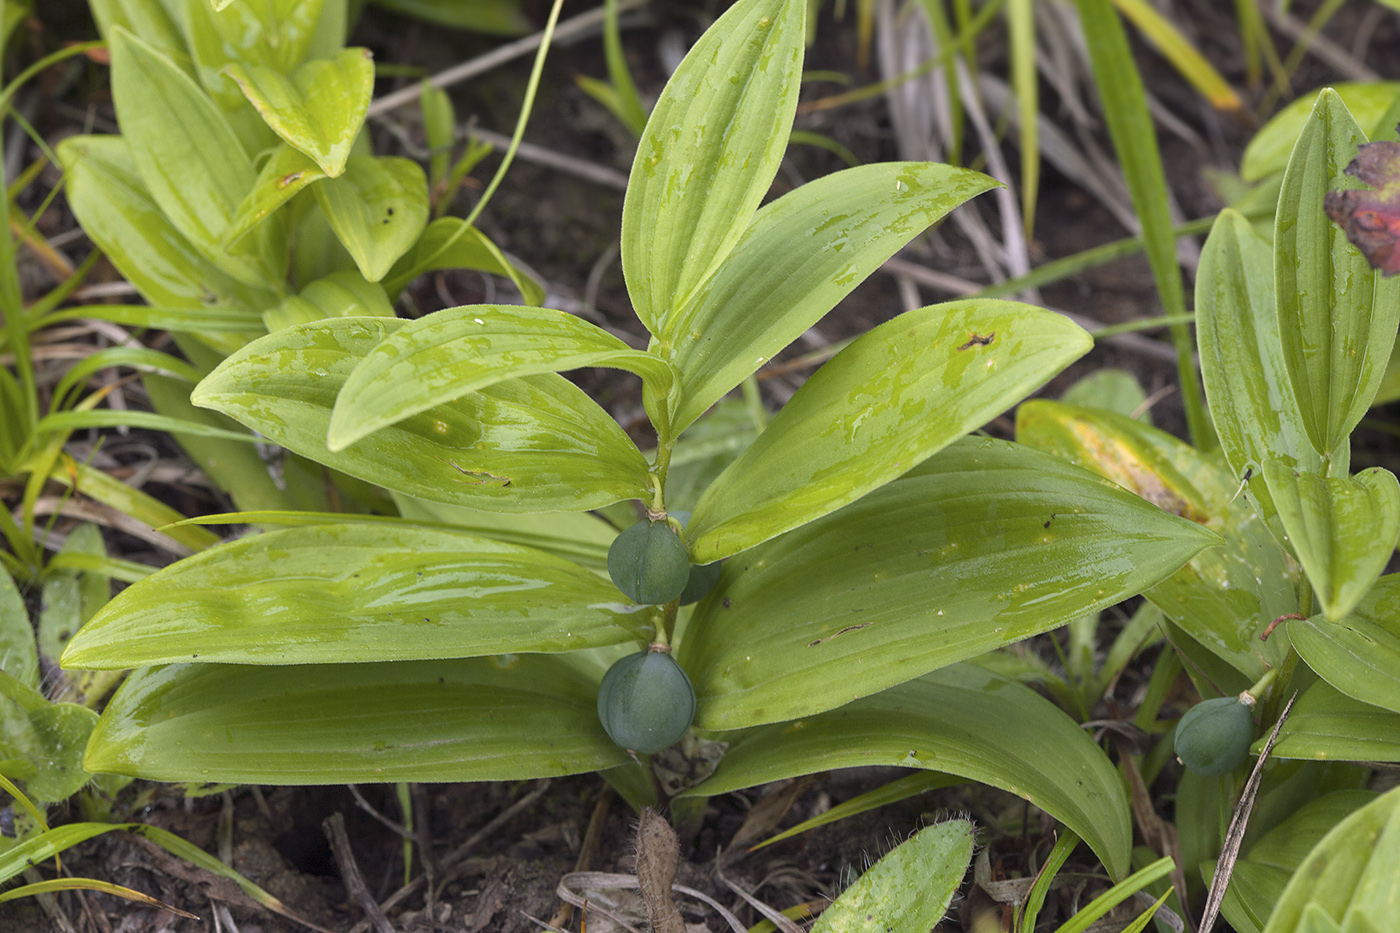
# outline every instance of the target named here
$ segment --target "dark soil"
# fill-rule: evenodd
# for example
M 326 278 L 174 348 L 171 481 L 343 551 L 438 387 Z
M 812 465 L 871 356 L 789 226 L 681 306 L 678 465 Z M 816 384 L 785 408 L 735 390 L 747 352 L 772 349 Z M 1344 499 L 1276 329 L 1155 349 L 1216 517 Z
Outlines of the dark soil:
M 405 884 L 404 844 L 394 825 L 404 820 L 392 787 L 366 786 L 359 790 L 375 817 L 345 787 L 243 788 L 199 798 L 183 798 L 175 789 L 139 783 L 118 796 L 115 815 L 169 829 L 207 850 L 231 855 L 233 867 L 278 897 L 290 912 L 330 931 L 367 930 L 360 901 L 349 893 L 322 824 L 342 813 L 351 850 L 370 897 L 382 904 Z M 853 876 L 917 827 L 949 814 L 971 814 L 999 877 L 1022 875 L 1048 852 L 1050 821 L 1024 802 L 988 788 L 970 785 L 933 792 L 822 828 L 751 854 L 725 854 L 748 814 L 785 792 L 781 785 L 711 799 L 700 812 L 683 814 L 681 882 L 708 892 L 750 925 L 761 919 L 718 875 L 780 909 L 834 896 Z M 631 871 L 636 818 L 599 777 L 585 775 L 551 781 L 534 802 L 485 834 L 450 866 L 435 864 L 432 905 L 419 889 L 388 911 L 392 930 L 510 933 L 541 930 L 531 917 L 580 930 L 580 916 L 563 913 L 555 887 L 582 862 L 598 872 Z M 307 928 L 253 903 L 231 884 L 152 849 L 133 836 L 115 832 L 65 853 L 62 873 L 129 886 L 199 916 L 195 920 L 92 892 L 0 904 L 0 933 L 215 931 L 279 933 Z M 519 160 L 481 221 L 490 237 L 540 272 L 553 294 L 577 302 L 590 295 L 598 320 L 644 345 L 644 332 L 631 314 L 615 253 L 622 192 Z M 597 37 L 562 48 L 550 59 L 526 140 L 625 173 L 630 165 L 632 140 L 612 117 L 573 83 L 574 75 L 606 75 Z M 1204 148 L 1161 133 L 1170 183 L 1188 217 L 1199 217 L 1220 208 L 1201 169 L 1234 167 L 1253 128 L 1213 114 L 1157 55 L 1143 46 L 1139 56 L 1149 90 L 1208 143 Z M 526 783 L 420 786 L 418 824 L 436 863 L 539 785 Z M 1112 323 L 1161 313 L 1149 268 L 1141 257 L 1119 260 L 1041 290 L 1044 303 Z M 1095 200 L 1046 167 L 1036 227 L 1037 261 L 1068 255 L 1121 238 L 1125 231 Z M 410 62 L 430 73 L 490 49 L 496 41 L 414 22 L 370 7 L 351 42 L 371 45 L 379 62 Z M 717 6 L 664 3 L 625 34 L 631 60 L 644 96 L 654 97 L 666 78 L 657 50 L 676 37 L 693 42 Z M 511 132 L 530 64 L 522 59 L 453 90 L 458 113 L 500 133 Z M 828 133 L 867 162 L 897 158 L 883 101 L 802 117 L 799 126 Z M 790 807 L 777 813 L 759 839 L 901 775 L 891 768 L 818 775 L 798 788 Z M 80 129 L 85 114 L 110 131 L 104 69 L 93 66 L 54 91 L 62 105 L 35 118 L 49 141 Z M 1230 4 L 1187 0 L 1174 4 L 1174 20 L 1191 24 L 1206 53 L 1238 87 L 1244 84 Z M 1373 22 L 1366 3 L 1345 6 L 1325 35 L 1349 48 L 1362 28 L 1371 30 L 1366 63 L 1385 78 L 1400 79 L 1400 32 L 1395 15 Z M 893 277 L 878 273 L 821 324 L 822 339 L 833 341 L 862 332 L 903 310 Z M 1105 345 L 1050 384 L 1054 395 L 1088 372 L 1113 365 L 1133 372 L 1151 396 L 1176 384 L 1173 365 Z M 824 11 L 807 68 L 846 72 L 858 86 L 876 78 L 856 70 L 852 21 L 836 22 Z M 451 272 L 419 284 L 411 295 L 419 310 L 490 300 L 494 284 L 472 274 Z M 626 424 L 640 412 L 640 387 L 618 373 L 585 372 L 577 378 Z M 827 151 L 795 146 L 777 186 L 826 174 L 844 165 Z M 69 39 L 93 35 L 82 7 L 67 3 L 39 13 L 36 28 Z M 217 496 L 194 484 L 163 489 L 172 504 L 190 514 L 218 509 Z M 1395 440 L 1379 428 L 1365 435 L 1355 465 L 1395 464 Z M 1156 424 L 1182 435 L 1185 427 L 1176 393 L 1168 391 L 1153 411 Z M 111 535 L 112 554 L 153 563 L 169 560 L 133 538 Z M 941 929 L 970 929 L 972 907 L 996 907 L 975 887 Z M 942 232 L 954 251 L 948 269 L 975 269 L 973 253 L 950 226 Z M 775 408 L 803 378 L 800 372 L 764 382 L 769 402 Z M 1309 57 L 1294 86 L 1311 87 L 1339 77 Z M 720 918 L 693 902 L 681 903 L 688 922 L 719 931 Z M 61 202 L 45 219 L 47 237 L 74 225 Z M 637 900 L 618 894 L 619 911 L 642 926 Z M 593 933 L 614 929 L 595 909 L 587 918 Z M 998 419 L 988 430 L 1009 437 L 1010 420 Z M 480 192 L 468 188 L 457 208 L 464 212 Z M 542 23 L 543 5 L 529 0 L 526 12 Z M 497 163 L 490 158 L 474 175 L 487 179 Z M 396 140 L 383 134 L 380 151 L 396 151 Z M 1030 645 L 1054 659 L 1048 640 Z M 596 814 L 602 830 L 585 845 Z M 1117 695 L 1132 695 L 1132 671 Z M 421 855 L 413 855 L 412 877 L 422 873 Z M 993 55 L 985 67 L 1005 70 Z M 812 349 L 800 341 L 788 355 Z

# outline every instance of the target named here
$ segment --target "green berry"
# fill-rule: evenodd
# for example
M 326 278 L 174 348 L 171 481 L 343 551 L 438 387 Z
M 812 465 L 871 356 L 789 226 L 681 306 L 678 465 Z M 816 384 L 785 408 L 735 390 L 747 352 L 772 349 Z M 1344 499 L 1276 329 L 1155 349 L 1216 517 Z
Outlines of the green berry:
M 655 753 L 671 746 L 681 738 L 693 719 L 696 703 L 695 693 L 686 673 L 667 652 L 643 651 L 620 659 L 609 670 L 601 682 L 597 702 L 599 719 L 612 740 L 621 747 L 643 754 Z
M 1206 777 L 1221 776 L 1234 770 L 1246 760 L 1254 731 L 1250 708 L 1232 696 L 1203 701 L 1190 709 L 1179 721 L 1175 734 L 1175 751 L 1187 769 Z
M 638 604 L 653 605 L 668 603 L 681 595 L 690 579 L 690 562 L 685 548 L 672 527 L 665 521 L 653 522 L 644 520 L 623 531 L 615 540 L 609 550 L 608 569 L 611 579 L 621 591 Z

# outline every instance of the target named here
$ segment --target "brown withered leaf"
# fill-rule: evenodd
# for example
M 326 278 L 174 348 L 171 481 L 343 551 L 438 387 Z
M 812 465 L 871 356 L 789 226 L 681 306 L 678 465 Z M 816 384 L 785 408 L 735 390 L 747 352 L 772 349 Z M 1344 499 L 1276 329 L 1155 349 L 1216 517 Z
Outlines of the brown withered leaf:
M 1381 141 L 1362 145 L 1345 171 L 1368 185 L 1372 190 L 1351 190 L 1327 192 L 1324 207 L 1330 219 L 1342 228 L 1351 243 L 1361 251 L 1372 267 L 1387 276 L 1400 273 L 1400 142 Z

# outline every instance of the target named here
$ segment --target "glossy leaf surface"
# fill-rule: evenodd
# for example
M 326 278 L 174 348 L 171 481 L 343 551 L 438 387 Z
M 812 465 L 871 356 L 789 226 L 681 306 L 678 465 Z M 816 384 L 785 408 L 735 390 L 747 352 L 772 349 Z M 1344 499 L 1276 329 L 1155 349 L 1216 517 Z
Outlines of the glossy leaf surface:
M 1376 394 L 1390 355 L 1400 317 L 1400 280 L 1382 278 L 1322 210 L 1326 191 L 1348 185 L 1344 170 L 1366 138 L 1334 91 L 1323 90 L 1304 128 L 1284 176 L 1275 229 L 1275 266 L 1278 324 L 1282 339 L 1284 360 L 1309 438 L 1324 458 L 1345 442 Z
M 124 138 L 116 136 L 75 136 L 61 141 L 57 150 L 66 172 L 67 200 L 87 233 L 150 304 L 167 307 L 216 310 L 229 309 L 254 311 L 277 301 L 271 291 L 247 286 L 221 269 L 171 224 L 142 181 Z
M 472 534 L 538 549 L 567 559 L 599 572 L 606 572 L 607 551 L 618 533 L 614 527 L 591 512 L 503 513 L 475 509 L 396 494 L 394 499 L 400 514 L 404 519 L 450 525 Z
M 416 162 L 397 157 L 350 156 L 343 175 L 319 183 L 313 189 L 328 222 L 367 280 L 376 281 L 382 279 L 398 259 L 408 251 L 426 227 L 429 211 L 426 176 Z
M 1220 461 L 1206 456 L 1169 434 L 1116 414 L 1037 400 L 1022 405 L 1017 414 L 1017 439 L 1104 476 L 1169 513 L 1187 518 L 1222 535 L 1224 546 L 1201 551 L 1174 575 L 1143 593 L 1188 634 L 1252 680 L 1283 661 L 1288 644 L 1276 634 L 1264 643 L 1258 637 L 1271 620 L 1298 610 L 1292 584 L 1298 573 L 1247 499 L 1236 497 L 1238 482 Z
M 985 175 L 940 164 L 907 162 L 871 165 L 842 171 L 808 183 L 760 209 L 716 274 L 702 285 L 696 296 L 668 320 L 659 345 L 682 373 L 681 399 L 673 417 L 676 431 L 683 428 L 814 324 L 894 253 L 951 209 L 997 184 Z
M 1110 761 L 1081 728 L 1059 709 L 1027 687 L 967 663 L 945 669 L 811 718 L 765 727 L 748 734 L 731 747 L 713 776 L 685 794 L 710 796 L 789 777 L 843 767 L 882 765 L 930 769 L 984 782 L 1029 800 L 1083 837 L 1116 877 L 1127 871 L 1132 837 L 1126 795 Z
M 1315 672 L 1339 691 L 1360 701 L 1400 713 L 1400 575 L 1389 575 L 1378 581 L 1353 611 L 1339 621 L 1331 622 L 1320 616 L 1304 620 L 1289 620 L 1288 636 L 1301 656 Z
M 544 289 L 532 278 L 514 265 L 491 240 L 474 227 L 465 226 L 461 218 L 443 217 L 431 222 L 409 251 L 398 260 L 382 282 L 391 296 L 396 296 L 410 282 L 419 275 L 440 269 L 457 268 L 474 269 L 509 278 L 521 293 L 527 304 L 539 306 L 545 298 Z
M 1270 917 L 1264 933 L 1318 933 L 1326 928 L 1326 920 L 1348 933 L 1374 933 L 1393 928 L 1400 896 L 1400 820 L 1400 789 L 1393 789 L 1341 821 L 1317 844 L 1294 874 Z
M 1359 701 L 1341 693 L 1323 680 L 1308 686 L 1298 699 L 1273 751 L 1273 757 L 1325 760 L 1400 762 L 1400 714 Z M 1256 754 L 1263 742 L 1259 739 L 1251 751 Z
M 283 143 L 275 148 L 254 180 L 252 188 L 237 206 L 228 227 L 224 233 L 224 242 L 233 246 L 307 186 L 326 177 L 324 173 L 309 156 Z
M 338 52 L 334 58 L 309 61 L 297 68 L 289 79 L 272 67 L 235 63 L 225 69 L 271 129 L 288 144 L 311 158 L 326 176 L 335 177 L 343 173 L 353 143 L 363 125 L 373 89 L 374 67 L 369 49 L 347 48 Z
M 183 0 L 180 4 L 186 38 L 201 81 L 207 91 L 226 109 L 242 104 L 243 98 L 237 86 L 225 75 L 224 68 L 233 63 L 249 63 L 273 69 L 288 76 L 306 57 L 321 58 L 330 57 L 344 45 L 346 26 L 346 3 L 334 0 L 238 0 L 217 11 L 204 4 Z
M 634 350 L 618 338 L 575 315 L 554 309 L 504 305 L 473 305 L 440 310 L 404 324 L 363 357 L 348 376 L 336 402 L 327 438 L 331 450 L 340 450 L 379 429 L 504 380 L 593 366 L 620 368 L 638 373 L 664 395 L 674 382 L 670 365 L 648 352 Z
M 1382 573 L 1400 538 L 1400 484 L 1392 473 L 1375 467 L 1348 478 L 1325 478 L 1314 473 L 1295 470 L 1276 460 L 1265 460 L 1262 471 L 1280 519 L 1327 619 L 1338 621 L 1355 607 Z
M 800 89 L 806 8 L 804 0 L 739 0 L 695 44 L 662 91 L 640 140 L 627 189 L 622 219 L 621 260 L 634 310 L 648 329 L 657 334 L 665 317 L 680 307 L 734 247 L 771 184 L 786 146 Z
M 870 919 L 876 915 L 887 929 L 904 933 L 932 929 L 942 919 L 970 864 L 976 832 L 970 819 L 946 821 L 921 830 L 884 856 L 841 893 L 837 900 L 822 912 L 811 933 L 853 933 L 869 929 Z
M 700 604 L 675 652 L 699 694 L 698 728 L 731 729 L 811 715 L 1048 629 L 1142 591 L 1218 540 L 1210 532 L 1156 509 L 1093 476 L 1031 449 L 986 438 L 959 442 L 937 454 L 909 476 L 880 488 L 845 508 L 728 560 L 715 590 Z
M 395 312 L 381 284 L 367 281 L 357 270 L 345 270 L 333 273 L 310 283 L 297 295 L 289 297 L 276 307 L 264 312 L 263 319 L 269 331 L 330 318 L 360 316 L 395 317 Z
M 1221 448 L 1234 476 L 1262 475 L 1263 460 L 1273 458 L 1304 470 L 1318 470 L 1323 461 L 1309 440 L 1287 371 L 1276 314 L 1272 249 L 1242 214 L 1228 209 L 1220 214 L 1203 250 L 1196 288 L 1197 322 L 1203 381 Z M 1268 495 L 1262 483 L 1255 483 L 1251 491 Z M 1266 517 L 1273 514 L 1272 505 L 1264 501 Z
M 1009 301 L 973 300 L 932 306 L 904 314 L 856 339 L 808 379 L 761 435 L 702 495 L 684 532 L 694 562 L 704 564 L 737 553 L 835 510 L 895 478 L 957 438 L 995 417 L 1092 347 L 1090 336 L 1063 316 Z
M 358 360 L 405 321 L 388 318 L 343 318 L 290 328 L 260 339 L 229 358 L 194 390 L 192 402 L 225 413 L 294 452 L 367 481 L 422 498 L 503 511 L 580 511 L 647 494 L 647 463 L 611 417 L 562 377 L 549 374 L 500 383 L 400 422 L 338 453 L 328 451 L 325 440 L 336 395 Z
M 77 669 L 119 669 L 197 659 L 208 663 L 283 664 L 347 663 L 463 657 L 520 652 L 555 652 L 645 639 L 649 627 L 605 580 L 573 563 L 533 549 L 446 530 L 375 523 L 296 527 L 242 538 L 172 565 L 129 587 L 79 631 L 64 654 L 64 664 Z
M 164 56 L 123 29 L 115 29 L 112 40 L 112 91 L 118 117 L 134 163 L 149 193 L 173 226 L 210 261 L 246 285 L 266 287 L 279 278 L 273 267 L 252 257 L 230 254 L 221 243 L 244 193 L 251 189 L 256 176 L 251 162 L 227 121 L 195 81 Z
M 111 701 L 89 743 L 86 765 L 94 771 L 136 775 L 156 780 L 294 784 L 424 781 L 517 780 L 599 770 L 625 762 L 627 754 L 610 741 L 596 718 L 595 699 L 597 683 L 555 656 L 526 655 L 462 660 L 274 667 L 197 664 L 144 669 L 128 678 Z

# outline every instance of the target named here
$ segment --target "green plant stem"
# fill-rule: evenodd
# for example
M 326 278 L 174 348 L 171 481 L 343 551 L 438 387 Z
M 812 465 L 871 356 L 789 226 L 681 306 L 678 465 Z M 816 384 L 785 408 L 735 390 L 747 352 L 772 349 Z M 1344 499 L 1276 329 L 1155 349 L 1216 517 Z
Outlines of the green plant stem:
M 1276 678 L 1279 672 L 1279 668 L 1271 668 L 1262 675 L 1246 692 L 1257 700 L 1269 687 Z
M 55 64 L 69 58 L 84 54 L 92 50 L 105 47 L 106 43 L 102 40 L 95 40 L 67 46 L 39 60 L 18 75 L 0 93 L 0 112 L 6 110 L 18 89 L 30 79 Z
M 1195 313 L 1188 312 L 1180 315 L 1166 315 L 1107 326 L 1092 332 L 1092 336 L 1095 341 L 1106 339 L 1120 334 L 1154 330 L 1166 327 L 1172 327 L 1181 324 L 1192 324 L 1195 320 Z
M 532 111 L 544 64 L 562 7 L 563 0 L 554 0 L 535 60 L 527 84 L 522 109 L 509 145 L 495 174 L 487 186 L 478 202 L 465 220 L 462 229 L 471 226 L 490 200 L 513 161 Z

